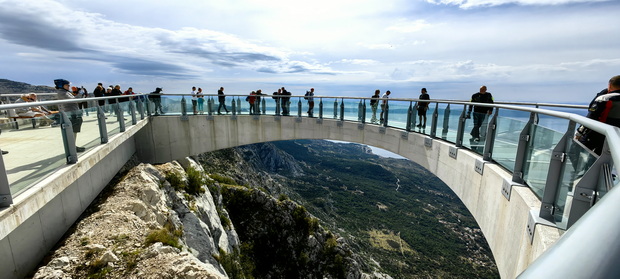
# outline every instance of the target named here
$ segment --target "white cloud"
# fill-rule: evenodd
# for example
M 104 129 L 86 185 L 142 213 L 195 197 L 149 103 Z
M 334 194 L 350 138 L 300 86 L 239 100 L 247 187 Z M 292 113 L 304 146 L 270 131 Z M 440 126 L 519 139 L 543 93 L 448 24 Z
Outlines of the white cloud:
M 430 28 L 432 25 L 426 21 L 422 19 L 412 21 L 402 20 L 391 26 L 390 26 L 385 30 L 405 33 L 410 33 L 420 31 L 424 29 Z
M 427 2 L 435 4 L 454 5 L 464 9 L 479 7 L 496 6 L 511 4 L 526 5 L 544 6 L 545 5 L 560 5 L 578 3 L 606 2 L 612 0 L 427 0 Z

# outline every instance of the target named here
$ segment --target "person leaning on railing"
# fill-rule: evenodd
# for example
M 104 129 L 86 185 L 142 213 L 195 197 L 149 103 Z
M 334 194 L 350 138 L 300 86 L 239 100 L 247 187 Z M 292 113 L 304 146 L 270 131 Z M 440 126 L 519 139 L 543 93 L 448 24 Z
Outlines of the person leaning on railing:
M 77 135 L 81 130 L 82 123 L 83 121 L 82 116 L 82 112 L 79 108 L 78 103 L 65 103 L 59 105 L 59 110 L 67 114 L 72 125 L 74 135 L 74 139 L 77 139 Z M 66 80 L 61 79 L 54 80 L 55 87 L 57 91 L 57 98 L 60 100 L 74 99 L 75 97 L 70 90 L 70 82 Z M 85 147 L 80 147 L 76 145 L 76 151 L 81 152 L 85 151 Z
M 14 109 L 16 113 L 19 117 L 32 118 L 40 118 L 40 126 L 50 125 L 55 122 L 52 119 L 48 118 L 48 115 L 52 115 L 54 112 L 48 110 L 40 106 L 34 106 L 30 107 L 23 107 Z M 37 102 L 35 93 L 31 93 L 29 94 L 22 94 L 19 99 L 15 103 Z
M 591 103 L 588 109 L 588 113 L 587 117 L 613 126 L 620 127 L 620 75 L 610 78 L 608 85 L 607 92 L 601 91 Z M 605 138 L 605 136 L 583 126 L 580 126 L 576 134 L 576 139 L 586 147 L 599 155 L 601 154 Z
M 493 110 L 493 107 L 477 106 L 470 105 L 468 111 L 466 118 L 470 119 L 472 110 L 472 108 L 474 113 L 473 118 L 473 127 L 470 133 L 472 137 L 471 140 L 476 141 L 480 141 L 480 128 L 486 117 L 486 116 L 491 114 Z M 494 103 L 493 98 L 490 92 L 487 92 L 487 87 L 483 85 L 480 88 L 479 92 L 472 95 L 470 102 L 481 103 Z

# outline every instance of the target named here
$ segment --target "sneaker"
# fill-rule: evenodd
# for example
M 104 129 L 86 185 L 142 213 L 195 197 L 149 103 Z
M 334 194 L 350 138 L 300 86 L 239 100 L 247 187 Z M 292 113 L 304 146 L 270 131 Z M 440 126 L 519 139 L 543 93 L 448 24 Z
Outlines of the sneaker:
M 1 154 L 2 152 L 2 155 L 5 155 L 9 153 L 8 151 L 2 150 Z
M 479 142 L 480 140 L 480 138 L 474 138 L 474 141 Z
M 421 126 L 423 125 L 420 124 L 416 125 L 416 127 L 423 127 Z
M 76 147 L 76 151 L 79 152 L 83 152 L 87 149 L 84 147 Z

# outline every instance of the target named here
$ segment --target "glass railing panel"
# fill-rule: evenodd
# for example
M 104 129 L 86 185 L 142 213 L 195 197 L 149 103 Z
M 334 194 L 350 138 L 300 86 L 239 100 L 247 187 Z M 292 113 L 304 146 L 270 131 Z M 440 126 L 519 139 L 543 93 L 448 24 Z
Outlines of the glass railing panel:
M 96 109 L 95 107 L 82 110 L 82 119 L 81 132 L 77 133 L 76 142 L 76 146 L 81 147 L 85 147 L 87 150 L 92 148 L 101 144 L 101 140 L 98 123 L 98 119 Z M 83 153 L 78 153 L 78 158 L 79 156 Z
M 569 150 L 567 153 L 567 157 L 561 178 L 559 188 L 556 194 L 554 205 L 555 206 L 554 217 L 556 222 L 566 224 L 568 221 L 569 214 L 574 188 L 584 175 L 594 163 L 598 157 L 590 152 L 589 150 L 571 139 Z M 606 188 L 604 183 L 599 183 L 597 193 L 601 197 L 608 191 Z
M 552 155 L 553 150 L 564 134 L 554 130 L 538 125 L 532 125 L 531 137 L 527 151 L 526 160 L 524 168 L 524 179 L 536 195 L 540 198 L 542 197 Z
M 347 99 L 348 100 L 344 100 L 344 120 L 357 122 L 358 120 L 359 104 L 359 100 L 355 100 Z M 340 105 L 339 103 L 339 115 L 340 113 Z
M 516 154 L 520 136 L 529 119 L 529 113 L 517 111 L 501 110 L 497 120 L 495 139 L 492 155 L 493 160 L 510 171 L 514 171 Z M 509 116 L 500 116 L 504 114 Z
M 406 129 L 408 115 L 409 107 L 410 102 L 400 101 L 388 101 L 389 108 L 388 119 L 388 126 L 397 128 L 402 129 Z M 381 107 L 378 108 L 381 109 Z
M 442 120 L 442 128 L 438 127 L 437 134 L 439 136 L 443 139 L 452 143 L 456 143 L 458 128 L 459 123 L 461 115 L 464 109 L 463 105 L 451 105 L 449 112 L 447 116 L 448 120 L 447 121 L 448 127 L 447 131 L 444 130 L 445 124 L 446 112 L 445 110 L 439 112 L 439 116 Z M 467 135 L 468 132 L 465 132 L 465 135 Z M 465 140 L 469 139 L 466 137 Z
M 118 104 L 113 101 L 110 104 L 109 100 L 103 108 L 106 119 L 105 119 L 108 138 L 112 137 L 120 132 L 120 125 L 118 121 L 117 114 L 116 109 L 117 111 Z
M 29 186 L 52 174 L 57 168 L 66 164 L 66 159 L 60 126 L 56 125 L 47 125 L 41 126 L 41 119 L 19 119 L 19 129 L 17 129 L 13 122 L 9 122 L 0 124 L 1 133 L 0 136 L 0 145 L 1 149 L 10 153 L 3 156 L 11 192 L 14 196 L 24 191 Z M 35 128 L 32 127 L 32 120 L 35 120 Z
M 474 114 L 472 111 L 470 119 L 466 119 L 465 124 L 463 139 L 463 146 L 470 149 L 476 153 L 482 155 L 484 151 L 485 140 L 487 131 L 488 122 L 493 115 L 485 114 L 484 119 L 479 129 L 479 140 L 477 141 L 473 138 L 472 133 L 474 125 L 473 124 Z

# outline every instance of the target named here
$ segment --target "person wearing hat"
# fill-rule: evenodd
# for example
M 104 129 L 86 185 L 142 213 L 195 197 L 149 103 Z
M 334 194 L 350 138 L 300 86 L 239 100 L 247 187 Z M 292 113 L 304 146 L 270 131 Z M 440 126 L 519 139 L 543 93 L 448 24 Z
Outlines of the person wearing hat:
M 77 139 L 77 135 L 81 130 L 82 123 L 83 121 L 82 116 L 82 112 L 79 108 L 78 103 L 65 103 L 59 105 L 59 109 L 67 114 L 72 125 L 74 135 L 74 139 Z M 57 99 L 62 100 L 74 99 L 75 97 L 70 90 L 70 82 L 66 80 L 62 79 L 56 79 L 54 81 L 57 92 Z M 85 147 L 78 147 L 76 144 L 76 151 L 81 152 L 85 151 Z

